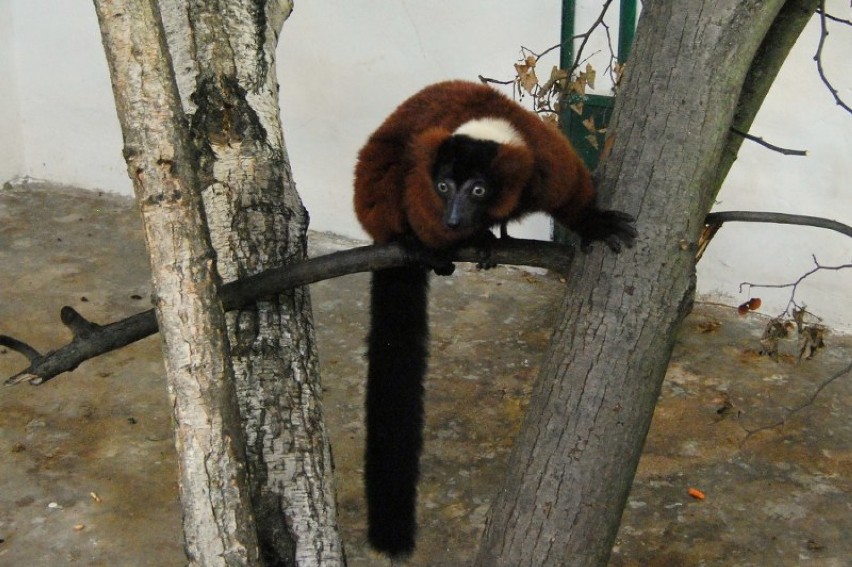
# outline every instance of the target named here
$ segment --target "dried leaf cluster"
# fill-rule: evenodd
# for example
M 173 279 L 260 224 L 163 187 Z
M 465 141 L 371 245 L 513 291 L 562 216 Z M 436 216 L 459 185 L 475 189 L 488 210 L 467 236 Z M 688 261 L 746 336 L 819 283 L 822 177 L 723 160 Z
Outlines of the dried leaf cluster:
M 803 308 L 795 308 L 790 317 L 781 316 L 771 319 L 767 325 L 760 340 L 761 348 L 761 353 L 769 356 L 775 360 L 779 359 L 779 344 L 781 340 L 790 337 L 792 330 L 796 328 L 797 338 L 797 362 L 803 359 L 811 359 L 819 349 L 825 346 L 824 338 L 826 334 L 826 327 L 820 323 L 820 320 Z
M 542 81 L 538 73 L 538 65 L 541 55 L 525 54 L 522 59 L 514 64 L 515 78 L 510 81 L 501 81 L 480 77 L 482 81 L 504 84 L 512 84 L 516 99 L 522 100 L 528 97 L 532 100 L 532 109 L 545 121 L 558 125 L 564 110 L 568 109 L 582 117 L 588 89 L 594 89 L 597 72 L 588 62 L 582 70 L 576 69 L 573 74 L 556 66 L 552 66 L 546 79 Z M 588 133 L 586 139 L 592 147 L 599 149 L 598 135 L 606 133 L 606 127 L 597 125 L 593 117 L 587 117 L 581 121 Z M 623 64 L 617 67 L 623 71 Z

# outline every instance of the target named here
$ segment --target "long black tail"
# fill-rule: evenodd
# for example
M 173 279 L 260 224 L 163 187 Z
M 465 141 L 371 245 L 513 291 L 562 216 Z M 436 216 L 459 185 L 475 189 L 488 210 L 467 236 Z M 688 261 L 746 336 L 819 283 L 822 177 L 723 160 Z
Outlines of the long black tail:
M 423 412 L 423 380 L 427 365 L 428 349 L 428 272 L 421 267 L 404 267 L 375 271 L 372 278 L 371 301 L 371 328 L 368 340 L 368 369 L 366 404 L 366 429 L 365 482 L 368 510 L 368 539 L 373 548 L 392 556 L 407 555 L 413 551 L 416 526 L 416 487 L 419 475 L 419 460 L 422 444 Z

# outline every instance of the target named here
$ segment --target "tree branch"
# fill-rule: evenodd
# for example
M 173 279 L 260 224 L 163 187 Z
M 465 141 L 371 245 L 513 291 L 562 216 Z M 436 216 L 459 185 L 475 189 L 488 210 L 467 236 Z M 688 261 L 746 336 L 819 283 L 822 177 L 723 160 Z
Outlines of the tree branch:
M 782 154 L 784 155 L 803 156 L 807 156 L 807 150 L 799 150 L 784 148 L 767 142 L 762 138 L 740 130 L 732 126 L 730 130 L 734 133 L 744 138 L 755 142 L 767 148 Z
M 852 114 L 852 108 L 841 99 L 838 91 L 829 80 L 826 75 L 822 62 L 822 54 L 825 43 L 828 36 L 827 21 L 828 17 L 825 11 L 825 0 L 820 0 L 818 12 L 820 17 L 820 37 L 814 59 L 816 61 L 818 73 L 820 78 L 830 92 L 836 103 L 839 106 L 848 112 Z
M 852 238 L 852 227 L 834 220 L 811 216 L 781 213 L 753 211 L 721 211 L 709 213 L 705 219 L 705 225 L 720 225 L 726 222 L 753 222 L 809 226 L 833 230 Z
M 424 250 L 415 251 L 396 244 L 366 246 L 309 259 L 305 261 L 270 270 L 245 279 L 223 285 L 220 294 L 226 310 L 238 309 L 265 297 L 273 296 L 284 290 L 344 275 L 417 263 L 432 265 L 437 261 L 481 262 L 485 259 L 497 264 L 534 266 L 563 273 L 572 261 L 575 251 L 574 247 L 547 242 L 516 239 L 503 239 L 493 242 L 488 250 L 472 247 L 461 248 L 444 258 Z M 6 380 L 4 384 L 11 385 L 20 383 L 41 384 L 64 372 L 71 371 L 84 361 L 117 349 L 156 333 L 158 329 L 153 309 L 133 315 L 120 321 L 101 326 L 87 320 L 72 307 L 62 307 L 60 319 L 73 333 L 72 341 L 56 350 L 43 354 L 24 342 L 8 336 L 0 335 L 0 345 L 23 355 L 31 362 L 26 369 Z
M 267 271 L 245 279 L 223 285 L 220 292 L 226 310 L 238 309 L 255 302 L 260 298 L 276 295 L 284 290 L 350 274 L 417 263 L 432 265 L 440 261 L 481 262 L 485 257 L 494 264 L 535 266 L 563 274 L 567 270 L 575 254 L 575 247 L 548 242 L 506 238 L 493 242 L 487 251 L 476 247 L 461 248 L 444 258 L 424 250 L 412 250 L 399 244 L 370 245 L 321 256 Z M 60 319 L 73 333 L 72 341 L 56 350 L 44 354 L 20 340 L 0 334 L 0 345 L 23 355 L 31 362 L 28 368 L 4 381 L 8 385 L 28 382 L 35 385 L 44 383 L 62 373 L 73 370 L 84 361 L 125 346 L 157 332 L 157 323 L 152 309 L 103 326 L 90 322 L 71 307 L 65 306 L 60 313 Z M 852 227 L 830 219 L 791 214 L 745 211 L 712 212 L 705 218 L 706 230 L 699 243 L 699 259 L 715 232 L 726 222 L 757 222 L 811 226 L 828 229 L 852 237 Z
M 818 8 L 817 13 L 825 16 L 829 20 L 845 25 L 852 26 L 852 20 L 844 19 L 826 12 L 822 8 Z
M 700 260 L 715 235 L 725 222 L 754 222 L 808 226 L 833 230 L 852 238 L 852 227 L 834 220 L 811 216 L 755 211 L 723 211 L 710 213 L 705 218 L 705 227 L 699 238 L 696 255 L 696 261 Z

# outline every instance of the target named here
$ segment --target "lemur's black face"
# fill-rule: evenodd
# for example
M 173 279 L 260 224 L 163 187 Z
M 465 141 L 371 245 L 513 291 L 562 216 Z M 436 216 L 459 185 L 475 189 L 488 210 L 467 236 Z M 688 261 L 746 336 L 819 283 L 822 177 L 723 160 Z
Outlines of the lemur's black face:
M 433 172 L 434 189 L 444 204 L 443 222 L 446 227 L 454 230 L 474 232 L 488 227 L 490 223 L 485 214 L 489 205 L 500 189 L 487 172 L 497 152 L 498 146 L 496 142 L 478 140 L 462 135 L 454 135 L 447 139 L 439 148 Z

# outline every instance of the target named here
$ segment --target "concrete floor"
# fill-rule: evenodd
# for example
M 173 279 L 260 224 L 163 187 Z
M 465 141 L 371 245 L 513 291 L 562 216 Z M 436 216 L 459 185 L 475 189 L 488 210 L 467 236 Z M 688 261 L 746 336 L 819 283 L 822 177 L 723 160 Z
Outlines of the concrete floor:
M 852 337 L 831 336 L 816 358 L 797 365 L 787 356 L 776 362 L 756 354 L 765 316 L 740 317 L 731 309 L 700 303 L 682 328 L 611 562 L 611 566 L 852 566 L 852 375 L 839 373 L 852 361 Z M 178 566 L 184 564 L 169 409 L 156 336 L 95 360 L 41 387 L 5 387 L 0 397 L 0 565 Z M 463 265 L 453 277 L 433 280 L 433 356 L 427 391 L 427 429 L 421 488 L 419 545 L 409 565 L 450 567 L 469 564 L 523 412 L 548 337 L 553 306 L 563 287 L 557 279 L 502 267 L 483 274 Z M 148 307 L 148 272 L 137 216 L 129 199 L 34 183 L 0 190 L 0 331 L 48 351 L 70 338 L 57 319 L 60 307 L 68 303 L 96 322 L 107 322 Z M 367 275 L 360 274 L 312 285 L 325 395 L 325 411 L 335 455 L 341 523 L 351 566 L 382 565 L 364 547 L 364 512 L 361 490 L 362 414 Z M 20 355 L 0 349 L 0 377 L 9 376 L 27 365 Z M 315 233 L 314 254 L 353 244 Z M 707 493 L 700 501 L 686 493 L 693 486 Z

